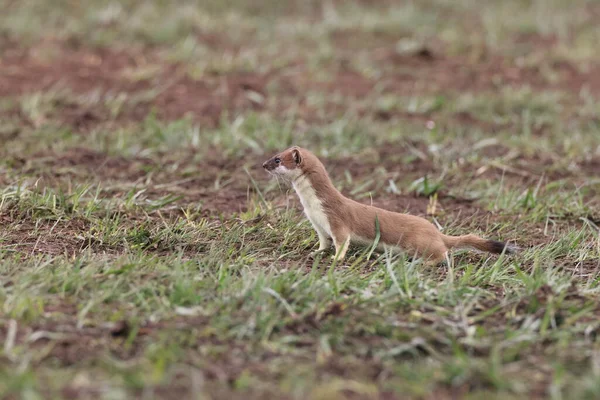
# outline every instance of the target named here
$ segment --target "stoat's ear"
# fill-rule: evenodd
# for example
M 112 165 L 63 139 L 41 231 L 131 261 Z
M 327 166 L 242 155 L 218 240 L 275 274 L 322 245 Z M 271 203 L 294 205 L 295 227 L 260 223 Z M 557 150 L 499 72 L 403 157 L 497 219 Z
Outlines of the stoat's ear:
M 292 151 L 292 156 L 294 160 L 297 165 L 301 163 L 302 161 L 302 156 L 300 153 L 299 149 L 295 148 Z

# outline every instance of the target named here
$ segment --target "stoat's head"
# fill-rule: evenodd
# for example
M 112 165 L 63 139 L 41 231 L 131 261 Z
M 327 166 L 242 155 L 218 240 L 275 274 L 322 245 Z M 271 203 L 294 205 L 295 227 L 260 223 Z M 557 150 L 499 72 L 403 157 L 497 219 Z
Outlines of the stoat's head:
M 262 165 L 265 170 L 274 175 L 279 176 L 287 180 L 293 181 L 302 174 L 303 156 L 301 148 L 294 146 L 274 156 L 265 162 Z

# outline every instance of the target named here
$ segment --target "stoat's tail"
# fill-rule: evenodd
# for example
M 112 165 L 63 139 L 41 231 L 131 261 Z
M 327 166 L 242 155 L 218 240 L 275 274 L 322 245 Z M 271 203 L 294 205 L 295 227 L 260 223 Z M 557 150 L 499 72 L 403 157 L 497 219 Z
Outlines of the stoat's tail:
M 452 236 L 442 235 L 443 240 L 448 249 L 456 247 L 461 248 L 470 247 L 479 250 L 487 252 L 499 254 L 503 253 L 510 254 L 516 253 L 517 247 L 511 246 L 504 242 L 484 239 L 472 234 L 467 235 L 459 236 Z

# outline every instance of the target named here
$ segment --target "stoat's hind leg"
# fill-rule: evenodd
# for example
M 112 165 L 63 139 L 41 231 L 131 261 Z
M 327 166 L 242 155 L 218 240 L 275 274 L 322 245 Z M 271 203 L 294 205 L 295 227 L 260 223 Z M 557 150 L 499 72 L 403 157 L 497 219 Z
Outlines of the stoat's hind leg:
M 430 252 L 428 256 L 425 259 L 425 265 L 431 267 L 435 267 L 440 265 L 444 263 L 449 266 L 452 266 L 452 260 L 451 253 L 445 248 L 434 252 Z

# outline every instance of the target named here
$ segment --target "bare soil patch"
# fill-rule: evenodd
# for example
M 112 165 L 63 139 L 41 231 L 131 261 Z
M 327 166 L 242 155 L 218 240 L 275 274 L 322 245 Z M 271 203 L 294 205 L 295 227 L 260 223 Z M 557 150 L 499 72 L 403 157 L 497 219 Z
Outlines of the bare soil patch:
M 96 184 L 102 188 L 105 194 L 111 194 L 117 198 L 122 198 L 132 189 L 145 190 L 139 200 L 146 198 L 155 199 L 169 195 L 181 196 L 181 200 L 174 203 L 181 206 L 189 204 L 200 203 L 207 213 L 221 213 L 228 214 L 247 210 L 248 195 L 254 193 L 250 178 L 237 161 L 216 156 L 197 160 L 193 151 L 174 154 L 162 154 L 155 158 L 137 157 L 125 158 L 83 148 L 74 148 L 61 153 L 50 151 L 40 153 L 28 160 L 22 160 L 21 173 L 39 178 L 38 187 L 52 186 L 66 189 L 70 187 L 73 180 Z M 251 161 L 250 168 L 252 176 L 260 182 L 265 183 L 269 176 L 260 168 L 262 157 L 254 156 Z
M 543 58 L 538 65 L 523 65 L 516 59 L 484 47 L 471 49 L 471 54 L 448 54 L 444 41 L 432 39 L 412 51 L 398 51 L 397 43 L 406 36 L 410 39 L 409 35 L 398 33 L 394 35 L 380 32 L 363 32 L 350 29 L 333 32 L 331 38 L 336 46 L 342 77 L 354 74 L 353 79 L 361 84 L 342 88 L 346 94 L 356 87 L 355 96 L 362 96 L 372 88 L 373 81 L 360 76 L 346 60 L 350 60 L 355 52 L 369 50 L 370 57 L 380 65 L 384 73 L 377 84 L 385 92 L 416 94 L 490 91 L 502 86 L 512 86 L 516 87 L 529 86 L 536 90 L 563 90 L 576 96 L 584 86 L 595 96 L 600 95 L 600 64 L 591 61 L 578 63 L 556 58 Z M 559 44 L 557 35 L 522 34 L 515 37 L 515 45 L 527 54 L 544 54 Z
M 3 226 L 7 227 L 6 232 L 3 236 L 2 245 L 2 249 L 28 253 L 31 255 L 41 254 L 56 255 L 75 255 L 89 247 L 89 245 L 84 238 L 87 234 L 89 227 L 89 223 L 83 219 L 59 220 L 58 221 L 50 220 L 36 223 L 28 219 L 15 219 L 8 210 L 8 212 L 0 212 L 0 220 Z M 110 250 L 101 246 L 96 249 L 100 252 Z
M 235 113 L 244 110 L 265 110 L 271 97 L 278 97 L 277 113 L 284 112 L 290 99 L 301 105 L 299 114 L 308 119 L 314 118 L 315 110 L 306 108 L 304 100 L 309 92 L 335 93 L 354 98 L 365 97 L 377 87 L 379 92 L 406 95 L 485 91 L 494 90 L 502 85 L 520 86 L 527 85 L 540 90 L 563 90 L 577 95 L 584 86 L 594 95 L 600 95 L 600 65 L 591 64 L 583 68 L 566 61 L 551 61 L 543 74 L 538 67 L 521 66 L 504 56 L 483 51 L 479 59 L 472 60 L 462 56 L 446 54 L 441 46 L 435 44 L 410 53 L 397 53 L 394 39 L 384 37 L 381 45 L 370 50 L 372 57 L 382 68 L 383 73 L 379 79 L 368 78 L 344 60 L 351 47 L 344 39 L 337 51 L 339 66 L 331 69 L 331 78 L 326 81 L 318 81 L 312 76 L 301 57 L 292 67 L 294 72 L 290 74 L 288 68 L 278 68 L 265 73 L 251 72 L 209 73 L 193 79 L 184 64 L 165 62 L 157 49 L 132 48 L 127 50 L 88 49 L 61 42 L 49 41 L 27 50 L 14 45 L 5 50 L 0 59 L 0 96 L 14 96 L 48 90 L 54 87 L 64 87 L 76 94 L 88 94 L 92 92 L 136 94 L 152 90 L 156 92 L 152 98 L 124 108 L 118 120 L 142 120 L 153 108 L 160 118 L 175 119 L 188 115 L 197 120 L 213 126 L 217 125 L 225 112 Z M 107 120 L 107 112 L 100 107 L 88 108 L 72 104 L 61 110 L 61 120 L 78 129 L 88 129 Z M 493 130 L 497 127 L 479 120 L 467 112 L 457 116 L 457 123 L 474 125 Z M 376 118 L 388 119 L 394 116 L 402 118 L 423 118 L 415 115 L 394 115 L 395 111 L 377 113 Z M 538 38 L 524 38 L 529 42 L 536 43 Z M 554 77 L 551 82 L 547 77 L 549 70 Z M 152 73 L 137 72 L 151 69 Z M 274 93 L 269 87 L 277 87 Z
M 63 153 L 58 153 L 51 151 L 45 151 L 36 154 L 28 160 L 23 160 L 23 172 L 27 174 L 42 172 L 42 176 L 59 178 L 63 176 L 78 177 L 82 178 L 93 177 L 103 181 L 122 179 L 133 183 L 147 174 L 143 170 L 155 168 L 161 165 L 147 158 L 139 157 L 126 158 L 117 156 L 111 156 L 105 153 L 95 151 L 85 148 L 78 147 L 70 149 Z
M 79 48 L 60 42 L 51 42 L 29 49 L 14 47 L 4 52 L 0 60 L 0 96 L 15 96 L 58 88 L 66 88 L 76 94 L 87 94 L 92 92 L 133 94 L 156 89 L 156 96 L 150 101 L 143 101 L 126 110 L 121 119 L 142 120 L 153 107 L 159 116 L 166 119 L 178 119 L 189 113 L 197 119 L 214 125 L 218 124 L 224 110 L 261 109 L 263 104 L 256 99 L 265 96 L 265 85 L 268 79 L 262 75 L 249 72 L 224 75 L 213 74 L 194 80 L 188 74 L 185 66 L 166 62 L 160 58 L 155 50 L 135 48 L 124 50 Z M 73 123 L 76 127 L 103 119 L 102 109 L 73 109 L 75 105 L 69 105 L 63 117 L 64 121 Z M 146 76 L 136 77 L 136 71 L 153 68 L 157 69 Z
M 394 49 L 382 49 L 375 55 L 379 62 L 389 65 L 390 90 L 401 92 L 427 91 L 437 93 L 457 91 L 461 92 L 466 91 L 472 92 L 493 90 L 501 86 L 511 86 L 520 87 L 526 85 L 539 90 L 564 90 L 576 95 L 584 87 L 588 88 L 593 95 L 597 96 L 600 92 L 600 65 L 592 65 L 587 71 L 582 71 L 573 64 L 566 61 L 553 61 L 548 64 L 549 70 L 559 78 L 552 82 L 536 67 L 522 66 L 516 65 L 515 61 L 503 56 L 487 52 L 483 53 L 482 58 L 476 62 L 460 56 L 451 56 L 424 48 L 414 54 L 398 54 Z

